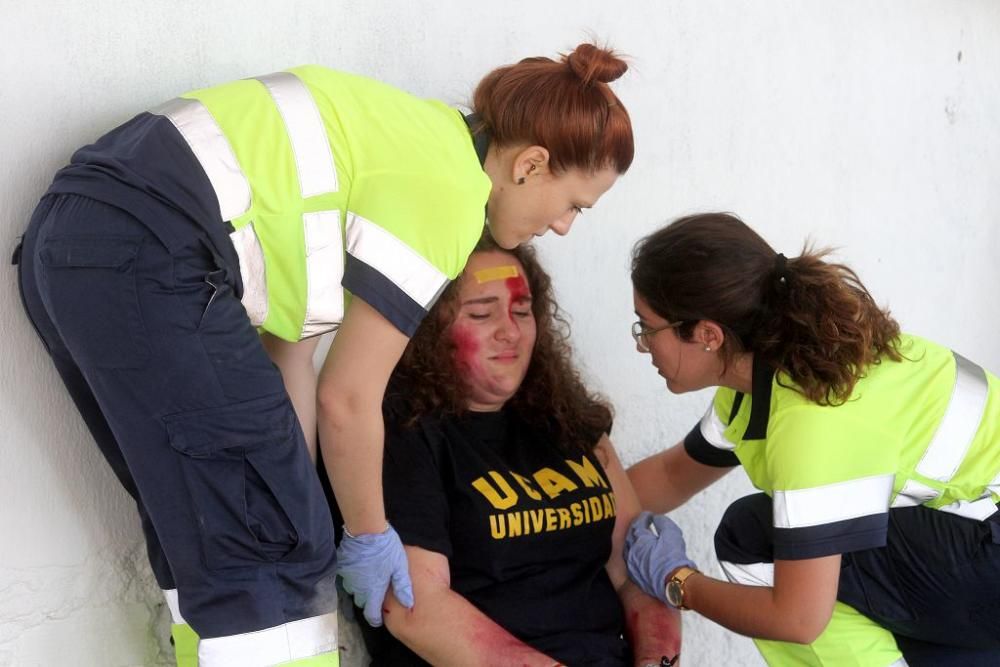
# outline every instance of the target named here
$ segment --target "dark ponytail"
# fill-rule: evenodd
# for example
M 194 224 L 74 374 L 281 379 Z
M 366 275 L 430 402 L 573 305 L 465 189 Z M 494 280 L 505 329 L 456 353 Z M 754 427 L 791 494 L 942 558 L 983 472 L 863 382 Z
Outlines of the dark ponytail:
M 787 258 L 775 252 L 760 236 L 736 217 L 722 212 L 684 217 L 638 242 L 633 253 L 632 280 L 636 290 L 657 314 L 670 321 L 684 321 L 677 334 L 688 340 L 699 320 L 711 320 L 723 328 L 727 340 L 719 352 L 727 365 L 737 354 L 748 351 L 790 377 L 802 394 L 818 404 L 835 405 L 848 400 L 856 382 L 871 364 L 879 363 L 884 356 L 898 362 L 901 358 L 897 348 L 899 327 L 888 311 L 879 307 L 853 270 L 846 266 L 823 261 L 830 251 L 805 247 L 799 257 Z

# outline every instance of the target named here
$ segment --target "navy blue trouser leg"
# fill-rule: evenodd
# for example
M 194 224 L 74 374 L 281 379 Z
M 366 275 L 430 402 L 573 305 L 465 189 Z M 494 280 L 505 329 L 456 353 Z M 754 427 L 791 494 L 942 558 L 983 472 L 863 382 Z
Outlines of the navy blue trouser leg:
M 986 521 L 978 521 L 918 506 L 890 510 L 887 543 L 885 547 L 848 554 L 841 572 L 839 599 L 877 621 L 896 635 L 898 645 L 912 667 L 927 665 L 961 665 L 966 667 L 1000 665 L 1000 533 L 997 515 Z
M 843 554 L 838 598 L 896 635 L 898 646 L 911 667 L 927 665 L 1000 665 L 1000 529 L 996 520 L 980 522 L 922 507 L 891 509 L 886 547 Z M 773 563 L 773 508 L 771 498 L 761 492 L 739 499 L 728 508 L 715 535 L 715 547 L 720 560 L 744 564 Z
M 69 353 L 41 303 L 32 271 L 24 272 L 23 261 L 19 269 L 20 289 L 23 305 L 38 335 L 50 356 L 63 383 L 101 452 L 124 489 L 135 501 L 142 525 L 150 564 L 158 584 L 164 591 L 176 588 L 168 563 L 160 545 L 158 537 L 140 498 L 134 481 L 125 461 L 120 448 L 85 378 Z M 28 257 L 35 247 L 35 227 L 31 226 L 23 239 L 22 256 Z M 35 219 L 45 218 L 53 200 L 50 196 L 35 211 Z
M 140 508 L 154 571 L 162 587 L 177 586 L 183 616 L 204 639 L 239 635 L 333 612 L 337 608 L 333 580 L 334 553 L 331 518 L 278 370 L 272 365 L 232 288 L 239 267 L 223 266 L 202 232 L 185 218 L 155 222 L 190 226 L 190 243 L 169 252 L 141 221 L 118 209 L 80 196 L 46 197 L 24 237 L 20 284 L 27 311 L 106 459 Z

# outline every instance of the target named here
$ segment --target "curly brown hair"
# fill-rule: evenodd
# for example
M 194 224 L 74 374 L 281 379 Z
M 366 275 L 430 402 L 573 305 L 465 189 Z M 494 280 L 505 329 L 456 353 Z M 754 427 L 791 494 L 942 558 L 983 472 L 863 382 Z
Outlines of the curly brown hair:
M 525 245 L 509 251 L 501 248 L 485 233 L 473 252 L 503 252 L 517 259 L 523 267 L 532 297 L 532 310 L 536 323 L 537 334 L 530 364 L 520 388 L 505 406 L 527 424 L 552 432 L 558 445 L 567 453 L 592 452 L 602 434 L 611 431 L 612 409 L 602 397 L 588 391 L 572 362 L 568 323 L 555 301 L 550 277 L 539 264 L 534 249 Z M 467 391 L 460 379 L 455 357 L 456 345 L 446 331 L 455 319 L 460 280 L 456 280 L 448 286 L 412 338 L 390 379 L 387 400 L 394 414 L 405 426 L 412 426 L 425 415 L 458 415 L 466 411 Z
M 792 379 L 795 388 L 810 400 L 821 405 L 838 405 L 848 400 L 858 379 L 863 377 L 868 367 L 886 358 L 899 362 L 899 326 L 887 309 L 880 308 L 852 268 L 825 260 L 831 251 L 804 247 L 800 256 L 786 260 L 736 216 L 721 212 L 683 217 L 638 242 L 633 252 L 632 279 L 635 289 L 659 316 L 683 324 L 676 329 L 683 340 L 689 340 L 699 320 L 710 320 L 722 327 L 727 337 L 720 351 L 725 365 L 746 350 Z

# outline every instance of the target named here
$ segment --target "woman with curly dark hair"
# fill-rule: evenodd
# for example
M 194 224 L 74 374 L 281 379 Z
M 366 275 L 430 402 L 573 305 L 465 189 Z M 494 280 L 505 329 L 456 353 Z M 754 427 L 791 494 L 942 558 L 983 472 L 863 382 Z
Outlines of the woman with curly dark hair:
M 482 240 L 460 278 L 447 289 L 411 341 L 392 376 L 386 402 L 387 441 L 384 468 L 384 488 L 389 517 L 405 544 L 418 605 L 410 612 L 390 596 L 385 615 L 386 625 L 397 640 L 362 625 L 375 665 L 606 665 L 659 665 L 664 656 L 676 656 L 681 638 L 677 615 L 629 583 L 621 553 L 625 529 L 638 511 L 638 502 L 608 438 L 612 420 L 610 406 L 587 390 L 571 361 L 567 326 L 554 300 L 550 281 L 529 247 L 503 250 L 490 240 Z
M 880 308 L 852 270 L 807 247 L 799 257 L 785 258 L 739 219 L 725 213 L 684 217 L 639 242 L 634 253 L 632 271 L 636 314 L 633 334 L 639 351 L 647 353 L 673 393 L 720 387 L 705 416 L 679 445 L 636 464 L 628 471 L 645 510 L 668 512 L 740 464 L 761 492 L 731 504 L 715 536 L 716 552 L 730 584 L 702 574 L 687 557 L 679 528 L 666 517 L 643 513 L 630 528 L 625 549 L 630 575 L 643 589 L 678 609 L 692 609 L 732 630 L 753 637 L 770 665 L 1000 665 L 1000 413 L 997 377 L 945 347 L 902 332 L 887 310 Z

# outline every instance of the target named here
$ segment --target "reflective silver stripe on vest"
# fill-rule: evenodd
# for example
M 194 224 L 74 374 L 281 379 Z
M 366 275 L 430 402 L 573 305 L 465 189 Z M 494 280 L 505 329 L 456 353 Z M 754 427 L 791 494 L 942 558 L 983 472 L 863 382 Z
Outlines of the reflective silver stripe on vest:
M 242 302 L 253 326 L 261 326 L 268 315 L 268 296 L 266 280 L 266 266 L 262 248 L 252 222 L 229 235 L 233 244 L 238 256 L 244 290 Z
M 930 442 L 915 469 L 916 473 L 930 479 L 945 483 L 952 479 L 968 452 L 975 437 L 984 414 L 988 395 L 988 385 L 985 373 L 982 368 L 953 351 L 956 364 L 956 373 L 954 387 L 947 407 Z M 940 491 L 914 480 L 908 480 L 892 503 L 892 507 L 906 507 L 925 503 L 940 496 Z M 945 510 L 965 515 L 963 508 L 971 504 L 959 502 Z M 980 506 L 972 509 L 977 516 L 983 512 Z
M 327 133 L 317 105 L 306 85 L 294 74 L 287 72 L 278 72 L 257 78 L 269 91 L 284 122 L 296 163 L 301 195 L 305 198 L 338 191 L 338 182 L 335 164 Z
M 939 496 L 939 491 L 916 480 L 908 479 L 890 506 L 895 507 L 906 507 L 919 505 L 934 499 Z
M 177 589 L 161 589 L 164 595 L 171 617 L 171 622 L 176 625 L 182 625 L 187 623 L 180 612 L 179 605 L 179 598 Z
M 334 325 L 342 321 L 344 312 L 344 296 L 341 284 L 344 268 L 343 243 L 339 211 L 322 211 L 304 214 L 303 219 L 306 256 L 307 298 L 305 318 L 300 337 L 305 338 L 327 332 Z
M 347 252 L 357 259 L 372 267 L 391 281 L 424 309 L 429 309 L 448 282 L 447 276 L 406 244 L 373 222 L 349 212 L 346 225 Z
M 959 500 L 944 506 L 937 508 L 938 510 L 981 521 L 995 514 L 999 510 L 988 489 L 984 492 L 986 496 L 973 501 L 963 500 Z
M 792 529 L 820 525 L 888 512 L 895 474 L 885 474 L 803 489 L 773 491 L 774 528 Z
M 245 214 L 251 207 L 251 189 L 228 140 L 208 110 L 200 101 L 182 98 L 175 98 L 152 110 L 151 113 L 165 116 L 172 122 L 187 143 L 205 172 L 217 196 L 222 220 L 233 220 Z
M 282 119 L 294 159 L 301 197 L 306 198 L 339 191 L 336 166 L 329 140 L 320 112 L 307 86 L 293 73 L 279 72 L 255 79 L 267 89 Z M 200 101 L 177 98 L 152 111 L 169 118 L 182 135 L 208 176 L 218 199 L 223 220 L 233 220 L 247 213 L 252 205 L 251 189 L 227 138 L 206 107 Z M 302 215 L 307 286 L 306 308 L 301 337 L 307 337 L 328 331 L 343 318 L 343 245 L 339 211 L 322 211 Z M 266 320 L 268 312 L 268 290 L 263 249 L 251 222 L 230 235 L 238 255 L 244 287 L 243 304 L 253 324 L 258 327 Z
M 335 654 L 338 649 L 338 620 L 336 611 L 318 616 L 311 617 L 265 629 L 239 634 L 200 640 L 198 650 L 200 667 L 225 667 L 275 665 L 320 655 Z
M 735 444 L 726 439 L 723 433 L 726 427 L 715 412 L 714 400 L 699 423 L 700 432 L 707 442 L 716 448 L 731 451 L 735 450 Z
M 719 560 L 719 562 L 728 580 L 733 583 L 754 586 L 774 587 L 774 563 L 758 563 L 742 564 Z

